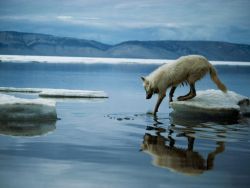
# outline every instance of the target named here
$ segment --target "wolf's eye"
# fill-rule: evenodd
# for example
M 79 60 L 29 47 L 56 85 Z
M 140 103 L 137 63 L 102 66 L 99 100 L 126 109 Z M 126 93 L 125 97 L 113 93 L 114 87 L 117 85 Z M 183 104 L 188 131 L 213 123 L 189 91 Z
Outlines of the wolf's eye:
M 147 91 L 151 90 L 150 89 L 149 85 L 146 85 L 145 90 Z

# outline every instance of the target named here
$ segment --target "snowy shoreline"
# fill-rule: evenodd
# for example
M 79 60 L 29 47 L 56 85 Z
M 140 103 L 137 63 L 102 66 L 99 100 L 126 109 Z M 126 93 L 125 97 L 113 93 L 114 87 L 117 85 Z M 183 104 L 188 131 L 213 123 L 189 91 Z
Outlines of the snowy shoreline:
M 66 64 L 70 63 L 79 64 L 150 64 L 148 65 L 153 64 L 160 65 L 160 64 L 172 62 L 174 60 L 154 59 L 146 59 L 124 58 L 114 58 L 86 57 L 75 57 L 53 56 L 40 56 L 18 55 L 0 55 L 0 63 L 6 63 L 4 62 L 13 63 L 47 63 Z M 250 66 L 250 62 L 244 62 L 222 61 L 209 61 L 214 65 L 220 65 L 241 66 Z

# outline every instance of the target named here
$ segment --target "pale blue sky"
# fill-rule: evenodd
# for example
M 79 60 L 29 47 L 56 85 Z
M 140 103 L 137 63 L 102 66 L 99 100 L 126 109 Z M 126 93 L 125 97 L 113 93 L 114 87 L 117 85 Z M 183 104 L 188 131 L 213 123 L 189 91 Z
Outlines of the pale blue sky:
M 212 40 L 243 43 L 250 44 L 250 0 L 211 0 L 207 1 L 201 0 L 142 0 L 138 1 L 134 0 L 41 0 L 0 0 L 0 30 L 10 30 L 51 34 L 61 36 L 65 36 L 90 39 L 112 44 L 128 40 Z

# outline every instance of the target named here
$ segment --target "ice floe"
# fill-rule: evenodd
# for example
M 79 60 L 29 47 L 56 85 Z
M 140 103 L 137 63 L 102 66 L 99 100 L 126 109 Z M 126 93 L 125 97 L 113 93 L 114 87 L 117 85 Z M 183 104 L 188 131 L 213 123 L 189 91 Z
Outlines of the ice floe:
M 38 121 L 43 122 L 57 120 L 56 105 L 55 101 L 44 99 L 25 99 L 3 94 L 0 94 L 0 121 L 2 122 L 17 121 L 24 121 L 22 122 L 29 121 L 27 122 Z
M 18 92 L 35 93 L 39 93 L 37 94 L 41 97 L 63 98 L 108 98 L 108 96 L 104 91 L 100 91 L 82 90 L 77 90 L 61 89 L 57 89 L 39 88 L 24 88 L 6 87 L 0 87 L 0 92 Z
M 170 60 L 156 59 L 143 59 L 123 58 L 108 58 L 88 57 L 72 57 L 52 56 L 36 56 L 16 55 L 0 55 L 0 58 L 1 62 L 5 62 L 26 63 L 58 63 L 62 64 L 66 63 L 83 64 L 119 64 L 123 63 L 127 64 L 131 64 L 135 63 L 140 64 L 162 64 Z
M 206 116 L 223 118 L 224 117 L 234 118 L 238 118 L 240 114 L 247 115 L 249 115 L 250 111 L 249 98 L 236 93 L 232 91 L 228 91 L 227 93 L 224 93 L 219 90 L 207 90 L 205 91 L 199 91 L 197 92 L 197 96 L 190 100 L 184 101 L 174 101 L 170 103 L 170 105 L 173 109 L 175 114 L 176 112 L 177 114 L 186 116 L 189 115 L 199 117 L 204 117 Z
M 172 62 L 174 60 L 158 59 L 143 59 L 123 58 L 106 58 L 86 57 L 72 57 L 52 56 L 37 56 L 17 55 L 0 55 L 0 61 L 3 62 L 27 63 L 65 63 L 86 64 L 160 64 Z M 246 66 L 250 66 L 250 63 L 248 62 L 218 61 L 209 61 L 214 65 L 229 65 Z
M 0 92 L 17 92 L 32 93 L 37 93 L 42 92 L 43 89 L 35 88 L 22 88 L 8 87 L 0 87 Z
M 64 98 L 108 98 L 107 94 L 106 93 L 102 91 L 98 91 L 82 90 L 75 90 L 57 89 L 46 89 L 39 93 L 40 98 L 41 97 L 47 97 Z

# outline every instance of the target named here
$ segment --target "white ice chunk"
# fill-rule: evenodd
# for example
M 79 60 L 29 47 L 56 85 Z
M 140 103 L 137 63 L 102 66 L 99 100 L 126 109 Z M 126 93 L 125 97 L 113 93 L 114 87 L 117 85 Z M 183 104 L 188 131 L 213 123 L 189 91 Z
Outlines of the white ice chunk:
M 43 92 L 39 93 L 39 96 L 44 97 L 52 97 L 59 98 L 57 97 L 66 98 L 108 98 L 107 94 L 106 93 L 102 91 L 98 91 L 82 90 L 75 90 L 57 89 L 46 89 L 41 91 Z
M 12 63 L 10 62 L 19 63 L 50 63 L 63 64 L 67 63 L 82 64 L 129 64 L 162 64 L 168 62 L 170 62 L 170 60 L 158 59 L 148 59 L 128 58 L 110 58 L 90 57 L 75 57 L 55 56 L 39 56 L 19 55 L 0 55 L 0 60 L 1 62 L 5 62 Z
M 199 91 L 197 92 L 197 96 L 192 99 L 185 101 L 174 101 L 170 103 L 170 105 L 176 113 L 177 112 L 187 114 L 191 113 L 196 114 L 200 113 L 201 114 L 207 114 L 215 116 L 236 116 L 241 113 L 245 114 L 250 113 L 249 102 L 249 101 L 248 97 L 243 96 L 232 91 L 228 91 L 227 93 L 223 93 L 222 91 L 218 90 L 208 90 L 204 91 Z
M 88 57 L 75 57 L 55 56 L 39 56 L 19 55 L 0 55 L 0 62 L 5 62 L 12 63 L 10 62 L 19 63 L 59 63 L 61 64 L 65 63 L 86 64 L 155 64 L 159 65 L 165 63 L 169 63 L 173 61 L 174 60 L 164 59 L 141 59 L 135 58 L 137 59 L 129 58 L 108 58 Z M 212 61 L 210 62 L 214 65 L 229 65 L 246 66 L 250 66 L 250 62 L 244 62 L 224 61 Z
M 77 90 L 61 89 L 57 89 L 39 88 L 24 88 L 6 87 L 0 87 L 0 92 L 18 92 L 33 93 L 37 93 L 42 97 L 64 98 L 108 98 L 108 96 L 104 91 L 100 91 L 82 90 Z
M 44 89 L 39 88 L 41 89 L 37 88 L 22 88 L 8 87 L 0 87 L 0 92 L 18 92 L 33 93 L 38 93 L 42 91 Z
M 45 99 L 27 99 L 19 98 L 12 96 L 8 95 L 0 94 L 0 121 L 36 121 L 34 120 L 43 121 L 56 120 L 57 118 L 56 110 L 55 105 L 55 101 L 53 101 Z

